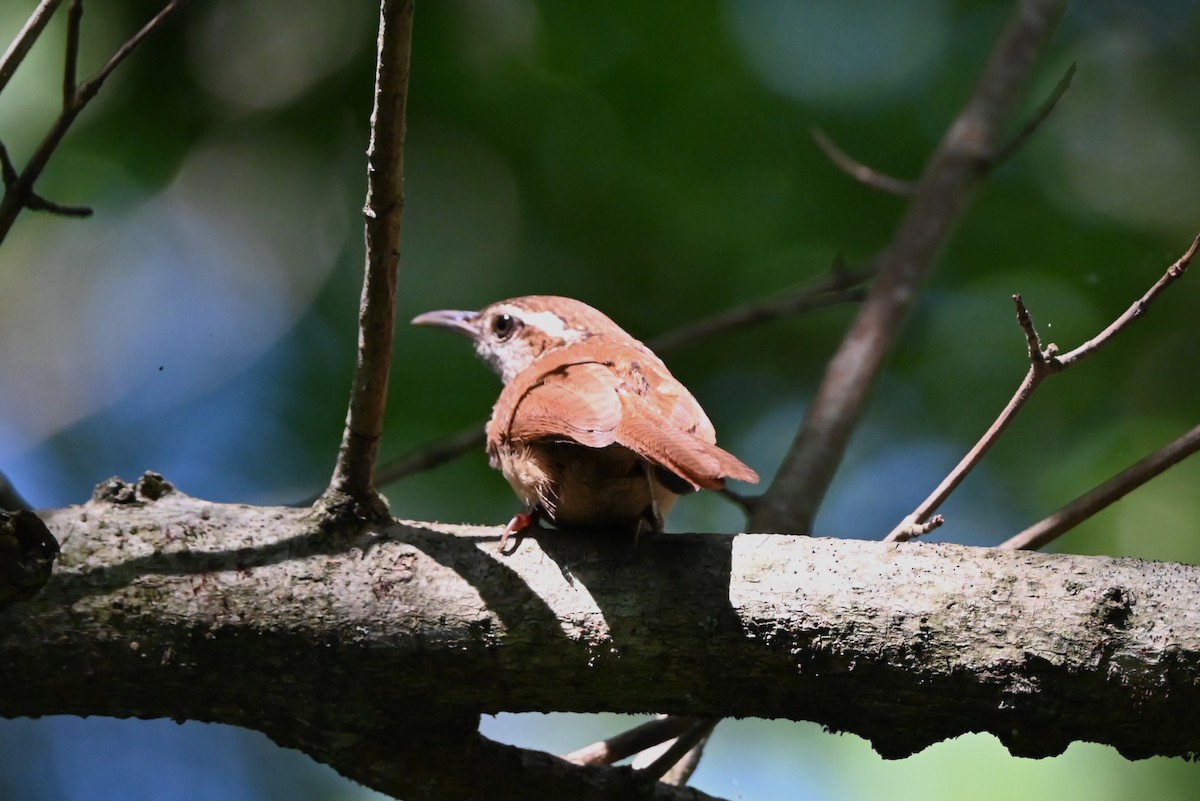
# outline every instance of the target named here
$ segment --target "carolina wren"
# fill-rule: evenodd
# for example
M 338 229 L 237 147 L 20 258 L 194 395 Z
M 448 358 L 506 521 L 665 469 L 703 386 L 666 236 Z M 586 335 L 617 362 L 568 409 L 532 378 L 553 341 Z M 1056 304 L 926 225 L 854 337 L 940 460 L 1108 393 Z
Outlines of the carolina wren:
M 436 310 L 415 317 L 412 324 L 444 327 L 469 336 L 478 355 L 500 375 L 504 385 L 486 429 L 489 462 L 503 474 L 527 509 L 511 520 L 500 543 L 544 515 L 558 527 L 647 529 L 661 531 L 665 516 L 679 496 L 700 489 L 721 489 L 726 477 L 757 483 L 757 473 L 716 444 L 715 429 L 697 401 L 652 351 L 596 309 L 574 299 L 552 296 L 525 296 L 495 303 L 477 311 Z

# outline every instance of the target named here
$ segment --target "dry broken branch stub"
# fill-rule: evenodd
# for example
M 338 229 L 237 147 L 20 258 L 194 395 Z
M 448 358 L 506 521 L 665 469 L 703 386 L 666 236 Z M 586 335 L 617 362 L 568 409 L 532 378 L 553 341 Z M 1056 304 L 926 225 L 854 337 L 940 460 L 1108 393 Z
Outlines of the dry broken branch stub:
M 1048 119 L 1070 87 L 1077 70 L 1076 64 L 1072 63 L 1051 93 L 1017 134 L 1005 145 L 1000 148 L 989 165 L 989 169 L 994 169 L 1015 155 L 1041 127 Z
M 50 577 L 54 561 L 60 551 L 59 544 L 39 517 L 31 511 L 22 510 L 13 512 L 0 511 L 0 611 L 16 602 L 31 599 Z

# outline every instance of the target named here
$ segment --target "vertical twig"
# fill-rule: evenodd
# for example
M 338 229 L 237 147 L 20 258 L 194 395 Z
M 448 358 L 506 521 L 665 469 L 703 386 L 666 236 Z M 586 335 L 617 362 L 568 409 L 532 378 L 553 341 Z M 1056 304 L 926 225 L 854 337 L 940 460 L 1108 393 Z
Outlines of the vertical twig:
M 366 250 L 365 276 L 360 304 L 358 352 L 345 428 L 330 486 L 321 501 L 328 508 L 339 508 L 351 503 L 359 515 L 370 517 L 386 514 L 386 508 L 374 489 L 374 472 L 385 413 L 393 337 L 403 208 L 403 149 L 410 63 L 413 0 L 382 0 L 380 11 L 375 97 L 371 120 L 371 136 L 368 152 L 368 190 L 364 209 Z
M 63 80 L 63 102 L 62 106 L 64 110 L 72 108 L 75 104 L 77 87 L 78 55 L 79 51 L 81 26 L 83 14 L 83 0 L 71 0 L 68 10 L 65 62 Z
M 878 275 L 856 319 L 826 369 L 814 400 L 774 482 L 762 497 L 750 522 L 750 530 L 810 532 L 816 512 L 829 486 L 883 363 L 923 285 L 997 152 L 1002 135 L 1033 72 L 1033 66 L 1066 8 L 1066 0 L 1022 0 L 1006 30 L 1001 34 L 970 100 L 951 126 L 926 165 L 897 231 L 877 259 Z

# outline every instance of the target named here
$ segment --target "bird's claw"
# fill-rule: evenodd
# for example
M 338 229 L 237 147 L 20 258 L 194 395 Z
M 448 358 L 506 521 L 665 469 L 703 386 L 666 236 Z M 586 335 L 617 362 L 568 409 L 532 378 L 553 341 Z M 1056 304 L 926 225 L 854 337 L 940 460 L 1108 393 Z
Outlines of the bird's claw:
M 537 525 L 539 514 L 538 510 L 534 510 L 518 512 L 509 522 L 505 528 L 500 541 L 500 549 L 503 553 L 506 544 L 510 536 L 515 534 L 519 535 L 526 530 Z

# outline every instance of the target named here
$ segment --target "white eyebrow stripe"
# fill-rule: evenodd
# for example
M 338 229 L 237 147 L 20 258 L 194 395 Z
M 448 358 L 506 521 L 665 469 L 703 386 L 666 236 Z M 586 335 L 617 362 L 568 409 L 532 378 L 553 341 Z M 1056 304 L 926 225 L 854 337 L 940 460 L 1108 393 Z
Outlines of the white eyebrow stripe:
M 503 308 L 503 310 L 511 314 L 524 322 L 541 330 L 551 337 L 559 338 L 569 343 L 581 340 L 584 332 L 568 327 L 560 316 L 550 311 L 540 311 L 536 312 L 526 311 L 516 308 Z

